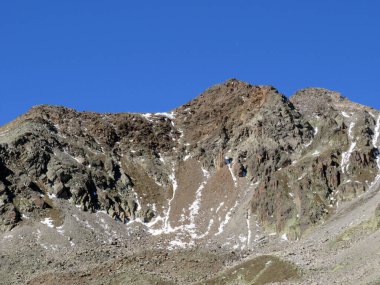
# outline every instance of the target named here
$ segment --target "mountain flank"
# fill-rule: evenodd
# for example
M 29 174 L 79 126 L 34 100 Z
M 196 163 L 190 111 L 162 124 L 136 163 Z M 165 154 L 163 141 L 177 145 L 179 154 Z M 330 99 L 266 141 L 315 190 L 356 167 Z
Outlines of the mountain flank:
M 275 281 L 284 284 L 320 284 L 319 280 L 333 281 L 337 284 L 378 284 L 380 276 L 374 268 L 380 264 L 379 254 L 372 256 L 370 248 L 379 251 L 380 199 L 378 194 L 380 183 L 380 111 L 354 103 L 336 92 L 320 88 L 303 88 L 288 99 L 271 86 L 255 86 L 232 78 L 208 89 L 193 100 L 167 113 L 136 113 L 100 114 L 92 112 L 79 112 L 69 108 L 45 105 L 37 106 L 0 129 L 0 276 L 5 284 L 55 284 L 65 282 L 69 284 L 181 284 L 268 284 Z M 368 261 L 360 270 L 352 271 L 364 258 Z M 356 257 L 345 263 L 347 256 Z M 273 279 L 280 272 L 281 279 Z

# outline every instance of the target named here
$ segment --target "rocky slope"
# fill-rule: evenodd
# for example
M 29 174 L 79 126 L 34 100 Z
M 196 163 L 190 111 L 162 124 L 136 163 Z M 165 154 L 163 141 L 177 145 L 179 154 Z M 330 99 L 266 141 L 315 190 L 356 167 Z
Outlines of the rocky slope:
M 99 114 L 52 106 L 38 106 L 0 129 L 0 230 L 3 234 L 0 246 L 0 263 L 4 284 L 14 284 L 31 280 L 31 284 L 54 284 L 70 275 L 70 283 L 93 282 L 77 273 L 86 269 L 92 277 L 95 267 L 108 262 L 114 280 L 128 280 L 112 271 L 114 262 L 135 284 L 185 284 L 203 281 L 222 270 L 225 265 L 270 249 L 283 253 L 284 242 L 299 245 L 332 221 L 347 221 L 335 218 L 342 209 L 355 214 L 356 203 L 369 196 L 363 203 L 371 203 L 374 212 L 380 181 L 379 137 L 380 131 L 380 111 L 351 102 L 336 92 L 318 88 L 302 89 L 289 99 L 270 86 L 255 86 L 232 79 L 208 89 L 195 99 L 169 113 L 139 114 Z M 149 268 L 150 252 L 178 252 L 168 260 L 179 260 L 180 252 L 189 250 L 199 264 L 192 269 L 191 261 L 184 262 L 182 273 L 167 265 L 157 266 L 163 270 L 152 276 L 129 265 L 145 261 L 143 268 Z M 368 212 L 368 216 L 352 217 L 370 225 L 371 233 L 378 233 L 378 214 Z M 282 280 L 263 279 L 263 284 L 302 276 L 290 265 Z M 269 257 L 253 261 L 253 271 L 268 270 Z M 200 269 L 211 257 L 222 261 L 211 270 Z M 66 276 L 42 275 L 42 267 L 63 271 Z M 168 256 L 158 254 L 157 265 L 167 262 Z M 40 265 L 32 262 L 36 256 L 43 256 Z M 140 260 L 128 261 L 132 256 L 142 256 Z M 303 256 L 292 261 L 296 265 Z M 22 259 L 25 267 L 18 263 Z

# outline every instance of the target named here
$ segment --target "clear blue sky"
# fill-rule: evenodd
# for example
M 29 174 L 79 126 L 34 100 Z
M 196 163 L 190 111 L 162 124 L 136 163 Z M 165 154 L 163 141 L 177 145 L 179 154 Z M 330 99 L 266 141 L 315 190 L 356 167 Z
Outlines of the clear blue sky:
M 380 0 L 320 0 L 316 1 L 286 0 L 230 0 L 123 1 L 75 0 L 56 1 L 46 0 L 11 0 L 0 2 L 0 124 L 7 122 L 28 110 L 31 106 L 44 103 L 69 106 L 77 109 L 104 112 L 156 112 L 169 110 L 192 99 L 209 86 L 233 77 L 255 84 L 271 84 L 288 96 L 301 88 L 313 86 L 337 90 L 354 101 L 380 109 Z

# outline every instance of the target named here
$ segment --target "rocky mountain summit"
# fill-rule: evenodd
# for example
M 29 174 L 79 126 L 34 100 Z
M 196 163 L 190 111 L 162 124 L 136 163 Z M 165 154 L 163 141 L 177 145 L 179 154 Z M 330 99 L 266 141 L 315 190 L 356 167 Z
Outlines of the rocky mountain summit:
M 263 266 L 253 278 L 240 283 L 231 277 L 215 279 L 225 266 L 261 254 L 284 253 L 285 243 L 299 247 L 312 236 L 322 232 L 321 228 L 340 222 L 348 223 L 348 217 L 352 216 L 349 227 L 354 226 L 354 239 L 359 245 L 363 231 L 379 237 L 379 199 L 377 194 L 380 184 L 380 111 L 351 102 L 338 93 L 320 88 L 309 88 L 298 91 L 289 99 L 270 86 L 256 86 L 233 79 L 208 89 L 195 99 L 167 113 L 140 114 L 136 113 L 101 114 L 48 105 L 37 106 L 0 129 L 0 230 L 2 234 L 0 252 L 1 277 L 5 284 L 56 284 L 64 278 L 75 284 L 125 284 L 127 276 L 132 284 L 189 284 L 195 282 L 202 284 L 264 284 L 275 282 L 310 282 L 317 275 L 303 263 L 304 253 L 296 260 L 290 258 L 282 279 L 260 279 L 270 265 L 285 262 L 268 256 L 247 264 L 254 271 Z M 173 253 L 172 259 L 177 260 L 183 251 L 189 251 L 191 256 L 197 255 L 198 270 L 192 268 L 192 262 L 181 256 L 185 274 L 179 275 L 175 268 L 165 272 L 168 260 L 167 251 Z M 142 256 L 140 260 L 151 260 L 152 255 L 157 256 L 155 269 L 139 272 L 127 259 Z M 99 272 L 93 268 L 106 263 L 112 268 L 94 281 L 87 277 Z M 113 263 L 128 273 L 123 277 L 114 274 Z M 208 271 L 198 268 L 213 259 L 215 266 Z M 32 263 L 36 256 L 42 256 L 41 266 Z M 328 279 L 332 269 L 318 272 Z M 61 275 L 60 279 L 54 274 L 58 262 Z M 51 272 L 45 276 L 42 269 L 44 263 Z M 379 264 L 378 256 L 367 268 Z M 365 209 L 359 215 L 355 211 L 365 204 Z M 380 276 L 375 273 L 369 277 L 371 282 Z M 341 235 L 343 226 L 335 233 Z M 22 257 L 24 265 L 17 264 Z M 339 279 L 338 284 L 348 284 Z M 85 266 L 79 260 L 87 262 Z

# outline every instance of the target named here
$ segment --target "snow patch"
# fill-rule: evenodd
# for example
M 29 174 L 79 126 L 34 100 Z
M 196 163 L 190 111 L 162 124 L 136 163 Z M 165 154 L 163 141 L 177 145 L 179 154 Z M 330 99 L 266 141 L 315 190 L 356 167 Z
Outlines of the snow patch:
M 191 158 L 191 155 L 189 154 L 187 154 L 184 158 L 183 160 L 186 161 Z
M 48 197 L 51 199 L 54 199 L 58 197 L 53 193 L 48 193 Z
M 185 249 L 187 246 L 188 245 L 180 240 L 173 240 L 169 242 L 170 246 L 169 245 L 168 250 L 173 250 L 177 248 L 180 248 Z
M 303 173 L 297 180 L 299 181 L 303 179 L 307 174 L 308 173 Z
M 163 116 L 169 118 L 171 120 L 175 119 L 175 113 L 173 112 L 169 113 L 165 112 L 158 112 L 160 113 L 156 113 L 153 115 L 159 116 Z
M 287 235 L 285 232 L 281 237 L 282 240 L 287 241 L 288 241 Z
M 243 235 L 239 235 L 239 239 L 241 243 L 245 243 L 247 241 L 247 237 L 246 237 Z
M 137 209 L 135 210 L 140 211 L 142 207 L 141 206 L 141 202 L 140 204 L 139 198 L 137 194 L 133 188 L 132 187 L 131 191 L 135 199 L 137 205 Z
M 57 227 L 56 229 L 59 234 L 64 235 L 65 230 L 64 232 L 63 227 L 64 226 L 59 226 L 61 227 Z
M 41 222 L 41 223 L 51 228 L 54 228 L 53 221 L 51 218 L 46 218 L 42 221 Z
M 151 119 L 152 115 L 151 113 L 144 113 L 146 114 L 141 114 L 141 116 L 145 118 L 147 121 L 152 122 L 154 121 Z

